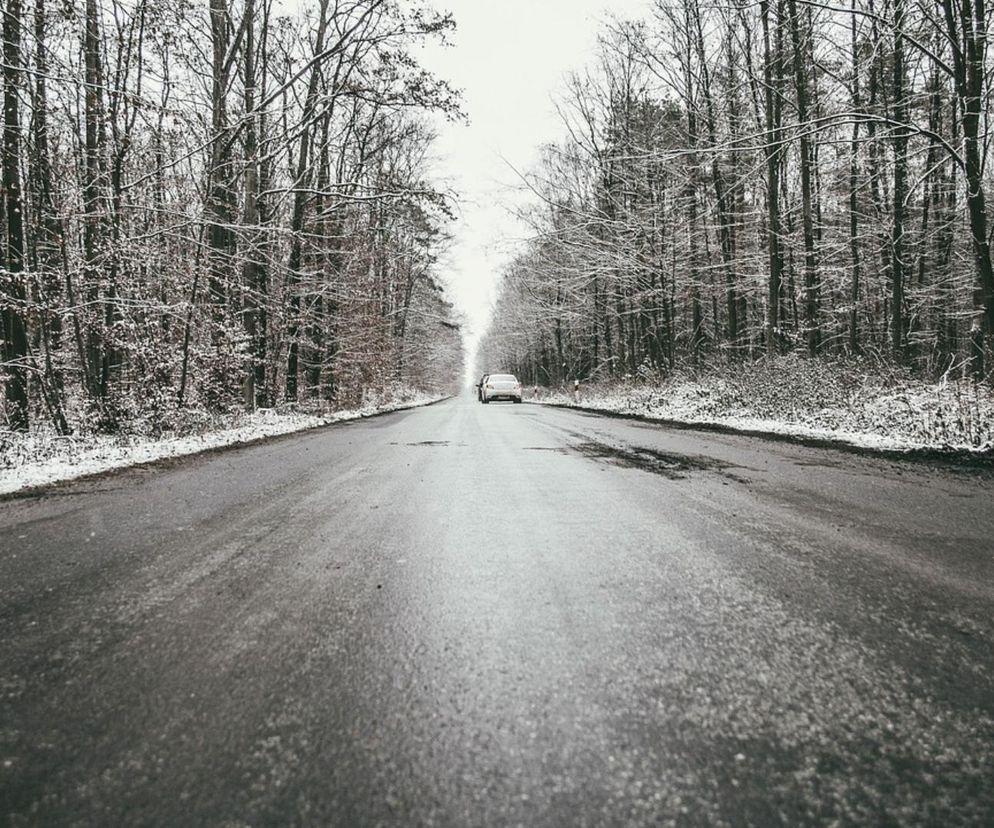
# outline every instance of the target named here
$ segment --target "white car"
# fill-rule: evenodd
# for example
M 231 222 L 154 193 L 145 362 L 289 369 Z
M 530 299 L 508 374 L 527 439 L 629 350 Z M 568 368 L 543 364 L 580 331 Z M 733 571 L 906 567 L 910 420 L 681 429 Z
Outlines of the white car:
M 481 390 L 481 401 L 486 404 L 493 400 L 506 399 L 518 404 L 522 403 L 522 386 L 515 376 L 510 374 L 490 374 L 483 382 Z

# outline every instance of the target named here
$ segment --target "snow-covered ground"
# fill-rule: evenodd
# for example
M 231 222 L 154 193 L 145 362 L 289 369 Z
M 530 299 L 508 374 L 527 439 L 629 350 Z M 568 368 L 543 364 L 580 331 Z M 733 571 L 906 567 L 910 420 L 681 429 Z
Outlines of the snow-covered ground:
M 430 404 L 444 397 L 411 392 L 385 400 L 372 399 L 358 408 L 319 414 L 292 412 L 284 413 L 264 408 L 252 414 L 231 415 L 216 422 L 216 427 L 191 435 L 163 437 L 95 435 L 60 437 L 51 433 L 16 434 L 0 430 L 0 495 L 129 466 L 247 442 L 400 409 Z
M 823 363 L 787 357 L 779 360 L 755 362 L 709 373 L 676 373 L 660 380 L 582 386 L 576 396 L 571 389 L 533 393 L 533 401 L 586 408 L 690 424 L 713 425 L 740 430 L 839 442 L 870 449 L 903 451 L 918 449 L 960 450 L 978 454 L 994 452 L 994 394 L 989 387 L 966 380 L 946 380 L 936 383 L 926 383 L 896 369 L 884 371 L 856 364 Z

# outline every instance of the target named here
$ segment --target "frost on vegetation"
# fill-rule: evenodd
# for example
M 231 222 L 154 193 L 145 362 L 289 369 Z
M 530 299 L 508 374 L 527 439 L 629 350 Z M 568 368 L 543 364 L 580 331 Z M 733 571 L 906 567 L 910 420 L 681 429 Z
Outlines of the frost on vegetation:
M 194 409 L 179 409 L 154 422 L 131 422 L 127 429 L 114 434 L 101 434 L 95 430 L 61 437 L 51 429 L 41 428 L 26 435 L 0 429 L 0 494 L 127 466 L 288 433 L 401 408 L 427 404 L 440 397 L 405 387 L 394 387 L 379 393 L 366 393 L 357 408 L 336 409 L 327 405 L 289 405 L 247 413 L 210 414 Z
M 967 380 L 927 382 L 898 367 L 871 365 L 857 361 L 810 360 L 794 355 L 702 370 L 679 370 L 657 380 L 643 379 L 583 385 L 577 398 L 568 390 L 540 393 L 540 400 L 691 423 L 712 424 L 744 429 L 844 441 L 866 447 L 898 450 L 922 448 L 994 451 L 994 393 L 990 387 Z

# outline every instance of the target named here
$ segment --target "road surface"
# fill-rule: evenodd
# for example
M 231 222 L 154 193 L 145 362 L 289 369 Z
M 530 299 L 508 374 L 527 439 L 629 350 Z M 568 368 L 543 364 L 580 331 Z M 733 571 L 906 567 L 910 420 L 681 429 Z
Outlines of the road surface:
M 802 825 L 994 825 L 994 482 L 990 473 L 940 468 L 745 437 L 681 430 L 532 405 L 480 405 L 465 395 L 446 403 L 55 488 L 48 495 L 0 502 L 0 822 L 19 825 L 401 826 Z

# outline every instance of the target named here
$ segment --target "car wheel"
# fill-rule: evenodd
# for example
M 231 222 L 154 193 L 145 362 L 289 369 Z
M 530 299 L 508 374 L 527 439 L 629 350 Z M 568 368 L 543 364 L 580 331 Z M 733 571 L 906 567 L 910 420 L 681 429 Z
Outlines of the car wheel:
M 513 401 L 514 404 L 520 404 L 522 403 L 522 399 L 520 398 L 514 398 Z

